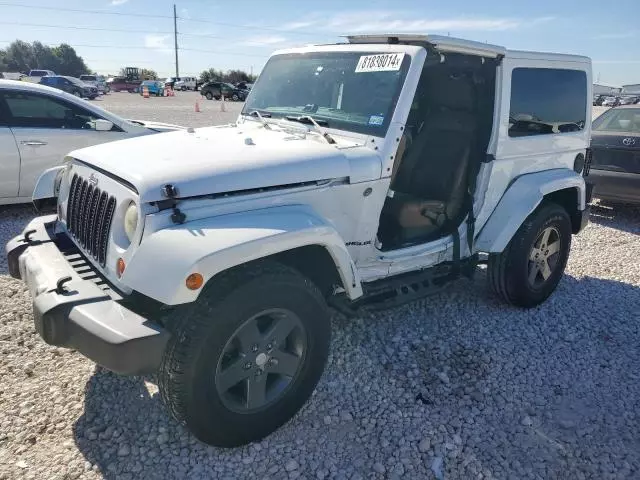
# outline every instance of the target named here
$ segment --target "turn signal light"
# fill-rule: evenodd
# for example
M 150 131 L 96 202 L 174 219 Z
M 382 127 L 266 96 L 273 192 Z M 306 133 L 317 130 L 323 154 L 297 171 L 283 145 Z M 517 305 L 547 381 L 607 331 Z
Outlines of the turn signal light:
M 188 289 L 192 290 L 196 290 L 202 287 L 204 280 L 202 275 L 198 273 L 192 273 L 187 277 L 185 282 Z
M 120 278 L 124 272 L 126 267 L 126 265 L 123 259 L 122 258 L 118 258 L 116 266 L 116 273 L 118 277 L 119 278 Z

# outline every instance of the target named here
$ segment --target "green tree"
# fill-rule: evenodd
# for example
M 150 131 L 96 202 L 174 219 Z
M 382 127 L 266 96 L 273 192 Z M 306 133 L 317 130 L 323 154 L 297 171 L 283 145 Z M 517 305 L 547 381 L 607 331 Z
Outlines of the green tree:
M 32 47 L 29 43 L 19 40 L 17 40 L 10 44 L 5 51 L 5 57 L 6 69 L 9 71 L 23 72 L 27 73 L 31 68 L 35 68 L 35 60 Z
M 157 72 L 155 70 L 142 68 L 140 74 L 142 79 L 155 80 L 157 80 L 158 76 Z
M 32 69 L 43 69 L 52 70 L 58 74 L 64 75 L 77 76 L 90 72 L 83 59 L 79 57 L 73 48 L 67 44 L 62 44 L 57 47 L 49 47 L 37 41 L 32 44 L 20 40 L 16 40 L 9 45 L 5 50 L 0 50 L 0 68 L 7 71 L 22 72 L 27 73 Z
M 249 82 L 250 78 L 248 74 L 241 70 L 229 70 L 224 76 L 224 81 L 235 84 L 242 82 Z
M 38 41 L 34 41 L 31 47 L 34 60 L 34 64 L 32 68 L 37 68 L 51 70 L 58 73 L 60 69 L 60 60 L 54 53 L 52 48 L 43 44 Z
M 53 54 L 57 57 L 60 64 L 56 73 L 76 77 L 90 72 L 90 70 L 87 66 L 82 58 L 78 56 L 73 48 L 67 44 L 64 43 L 59 46 L 53 48 Z
M 211 81 L 221 81 L 223 77 L 223 73 L 215 68 L 209 68 L 208 70 L 204 70 L 200 75 L 200 80 L 203 84 Z

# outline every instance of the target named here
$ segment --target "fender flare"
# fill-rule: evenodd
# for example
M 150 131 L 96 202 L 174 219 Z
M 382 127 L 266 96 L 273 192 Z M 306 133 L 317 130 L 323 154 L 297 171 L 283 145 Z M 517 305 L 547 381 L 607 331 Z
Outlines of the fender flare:
M 36 183 L 32 196 L 32 201 L 45 200 L 57 197 L 57 193 L 55 191 L 55 183 L 58 176 L 62 174 L 66 167 L 66 165 L 59 165 L 45 170 L 39 177 Z
M 333 226 L 307 206 L 295 205 L 268 208 L 207 218 L 160 230 L 145 237 L 129 262 L 121 278 L 122 282 L 132 289 L 168 305 L 188 303 L 196 300 L 202 289 L 194 291 L 186 287 L 185 280 L 188 275 L 197 272 L 203 275 L 205 283 L 219 273 L 233 267 L 255 260 L 303 246 L 318 245 L 326 249 L 333 260 L 348 297 L 354 299 L 362 295 L 361 282 L 356 268 L 343 240 Z
M 578 202 L 577 209 L 581 211 L 586 208 L 586 190 L 584 178 L 572 170 L 568 169 L 554 169 L 545 171 L 527 174 L 521 176 L 515 179 L 503 195 L 498 204 L 481 230 L 475 242 L 475 250 L 483 252 L 498 253 L 504 250 L 514 235 L 526 219 L 538 206 L 546 195 L 554 192 L 571 188 L 578 188 Z

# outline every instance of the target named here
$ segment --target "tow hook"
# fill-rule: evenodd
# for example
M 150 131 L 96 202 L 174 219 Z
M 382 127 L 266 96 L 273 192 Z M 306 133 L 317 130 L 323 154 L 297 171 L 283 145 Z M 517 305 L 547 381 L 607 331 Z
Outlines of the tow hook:
M 38 231 L 36 229 L 32 229 L 25 232 L 24 233 L 24 241 L 27 243 L 32 243 L 31 236 L 32 235 Z
M 61 278 L 57 281 L 56 286 L 55 292 L 58 294 L 62 294 L 67 293 L 67 291 L 64 285 L 73 279 L 72 278 L 71 276 L 66 276 Z

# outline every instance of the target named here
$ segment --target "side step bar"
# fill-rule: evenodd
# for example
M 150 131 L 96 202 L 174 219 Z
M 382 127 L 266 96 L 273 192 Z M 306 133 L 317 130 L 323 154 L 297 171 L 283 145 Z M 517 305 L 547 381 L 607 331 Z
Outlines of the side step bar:
M 337 310 L 348 316 L 355 316 L 366 311 L 376 311 L 390 309 L 440 292 L 445 285 L 460 278 L 461 275 L 472 279 L 478 265 L 486 262 L 479 260 L 477 254 L 461 261 L 459 271 L 461 273 L 455 273 L 453 266 L 450 262 L 445 263 L 429 268 L 363 284 L 363 296 L 354 301 L 349 300 L 344 294 L 334 295 L 328 299 L 329 304 Z

